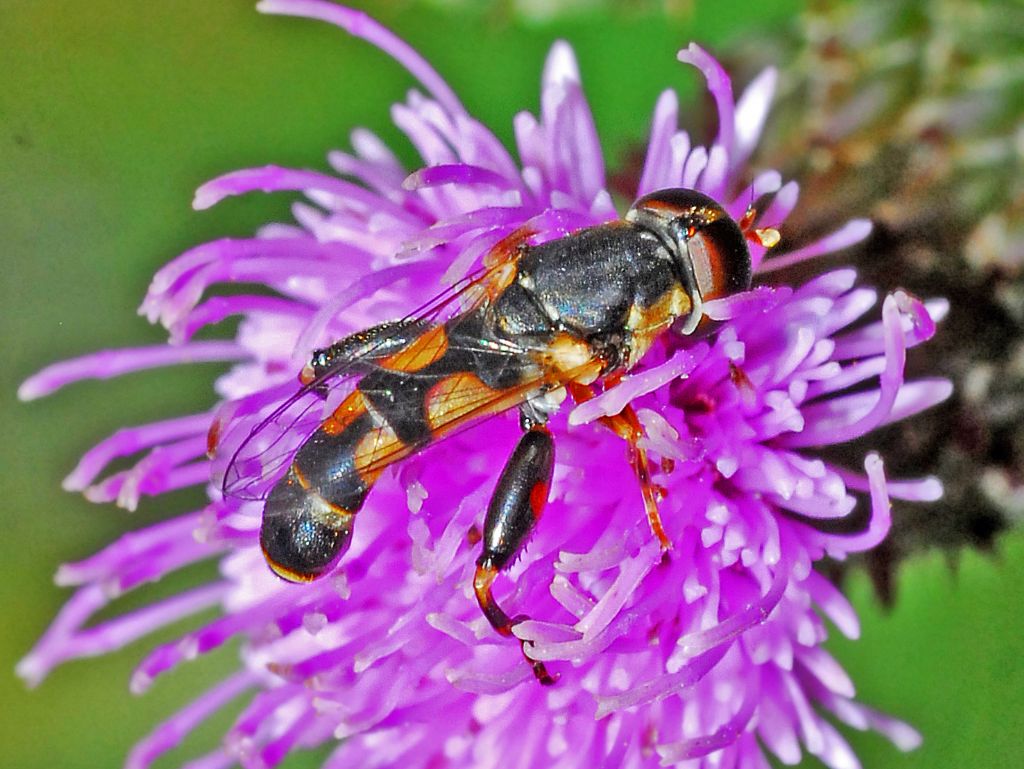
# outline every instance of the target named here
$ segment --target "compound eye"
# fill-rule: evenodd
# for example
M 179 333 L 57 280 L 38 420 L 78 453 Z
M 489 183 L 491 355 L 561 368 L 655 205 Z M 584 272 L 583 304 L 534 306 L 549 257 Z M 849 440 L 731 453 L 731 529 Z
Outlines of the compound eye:
M 269 566 L 279 577 L 294 582 L 308 582 L 323 576 L 334 568 L 351 542 L 353 516 L 330 505 L 318 495 L 304 488 L 289 475 L 276 485 L 268 498 L 263 516 L 260 535 L 261 546 Z
M 687 286 L 699 292 L 701 300 L 706 301 L 748 289 L 752 279 L 752 263 L 744 234 L 739 226 L 714 199 L 696 190 L 680 188 L 660 190 L 647 194 L 636 201 L 626 216 L 627 221 L 635 222 L 662 236 L 666 242 L 678 244 L 679 257 L 690 262 L 682 268 L 684 276 L 692 271 L 692 279 L 696 285 L 690 286 L 691 277 L 686 278 Z
M 708 196 L 695 190 L 682 188 L 669 188 L 651 192 L 635 201 L 625 218 L 630 221 L 648 217 L 668 222 L 679 218 L 689 216 L 695 212 L 703 210 L 720 210 L 718 203 Z
M 752 264 L 745 237 L 737 224 L 726 215 L 700 226 L 693 235 L 686 240 L 687 250 L 692 263 L 697 284 L 702 300 L 707 301 L 749 289 L 752 279 Z

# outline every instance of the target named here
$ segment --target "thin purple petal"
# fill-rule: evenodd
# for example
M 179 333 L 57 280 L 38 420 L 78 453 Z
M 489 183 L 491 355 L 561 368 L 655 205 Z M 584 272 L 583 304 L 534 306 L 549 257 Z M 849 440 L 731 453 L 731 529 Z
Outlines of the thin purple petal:
M 128 373 L 167 366 L 205 362 L 228 362 L 243 360 L 249 353 L 233 341 L 202 341 L 174 347 L 158 346 L 107 350 L 51 365 L 24 381 L 18 391 L 18 397 L 23 400 L 32 400 L 52 393 L 68 384 L 86 379 L 109 379 Z
M 354 36 L 361 38 L 377 47 L 401 64 L 415 77 L 452 113 L 464 113 L 465 109 L 452 90 L 436 71 L 411 47 L 362 11 L 355 10 L 320 0 L 261 0 L 257 4 L 257 10 L 263 13 L 299 16 L 322 20 L 340 27 Z

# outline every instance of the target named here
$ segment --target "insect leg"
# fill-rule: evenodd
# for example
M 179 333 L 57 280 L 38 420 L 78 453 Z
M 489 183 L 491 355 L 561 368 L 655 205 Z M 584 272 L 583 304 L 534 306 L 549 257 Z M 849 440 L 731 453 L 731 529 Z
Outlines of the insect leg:
M 315 350 L 300 375 L 300 382 L 305 385 L 313 382 L 333 370 L 341 367 L 350 366 L 350 373 L 365 374 L 370 369 L 365 364 L 381 360 L 395 353 L 414 341 L 426 326 L 423 322 L 412 320 L 401 320 L 383 323 L 352 334 L 334 343 L 329 347 Z
M 495 630 L 503 636 L 512 637 L 512 627 L 527 618 L 521 615 L 511 619 L 494 599 L 491 588 L 498 574 L 512 563 L 526 542 L 540 517 L 548 495 L 554 460 L 554 445 L 550 432 L 543 425 L 535 425 L 525 433 L 506 465 L 487 510 L 483 536 L 483 551 L 478 560 L 474 578 L 474 590 L 482 612 Z M 541 684 L 550 685 L 556 680 L 546 669 L 542 662 L 531 659 L 526 653 L 527 641 L 521 641 L 523 653 Z
M 649 462 L 646 451 L 637 444 L 644 433 L 632 405 L 627 405 L 618 415 L 601 417 L 598 421 L 627 442 L 629 460 L 639 481 L 649 525 L 653 534 L 657 537 L 663 550 L 671 550 L 671 543 L 664 529 L 658 508 L 658 498 L 662 492 L 661 488 L 652 483 Z M 577 383 L 568 383 L 567 389 L 574 400 L 579 404 L 594 397 L 594 391 L 588 386 Z

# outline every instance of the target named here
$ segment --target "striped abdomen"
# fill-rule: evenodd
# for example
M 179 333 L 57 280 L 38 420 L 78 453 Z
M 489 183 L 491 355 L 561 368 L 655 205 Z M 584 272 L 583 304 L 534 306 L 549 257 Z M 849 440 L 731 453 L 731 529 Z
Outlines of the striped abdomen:
M 298 450 L 285 476 L 272 488 L 263 513 L 261 544 L 270 567 L 280 576 L 293 581 L 311 581 L 332 569 L 349 545 L 355 516 L 382 471 L 468 421 L 508 409 L 524 400 L 534 385 L 526 384 L 535 365 L 529 358 L 512 356 L 480 342 L 487 337 L 481 316 L 472 316 L 419 331 L 403 349 L 375 362 L 372 370 Z

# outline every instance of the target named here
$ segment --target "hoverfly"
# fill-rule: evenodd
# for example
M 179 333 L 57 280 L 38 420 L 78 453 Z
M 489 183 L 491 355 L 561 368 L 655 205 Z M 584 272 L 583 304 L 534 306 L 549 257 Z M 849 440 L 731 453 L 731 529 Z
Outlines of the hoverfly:
M 712 198 L 691 189 L 666 189 L 640 197 L 623 218 L 532 246 L 529 231 L 516 231 L 485 256 L 483 272 L 456 285 L 415 316 L 363 330 L 314 353 L 300 375 L 301 388 L 249 433 L 233 453 L 222 482 L 225 495 L 265 499 L 259 542 L 272 571 L 294 583 L 314 580 L 333 570 L 348 547 L 358 512 L 382 470 L 480 418 L 518 407 L 523 435 L 500 475 L 486 514 L 473 587 L 481 610 L 498 634 L 510 637 L 516 622 L 494 599 L 491 588 L 498 574 L 512 563 L 533 530 L 546 503 L 554 464 L 554 442 L 546 420 L 566 393 L 579 403 L 593 396 L 593 383 L 609 387 L 638 364 L 655 340 L 674 326 L 691 334 L 703 320 L 703 302 L 748 289 L 753 275 L 747 238 L 769 244 L 779 237 L 773 230 L 753 230 L 754 208 L 737 223 Z M 627 443 L 652 533 L 668 548 L 645 452 L 636 444 L 642 432 L 632 408 L 601 420 Z M 344 382 L 354 383 L 339 404 L 322 419 L 324 400 Z M 527 657 L 539 682 L 554 682 L 542 663 Z

